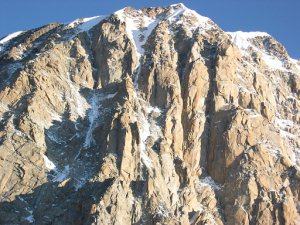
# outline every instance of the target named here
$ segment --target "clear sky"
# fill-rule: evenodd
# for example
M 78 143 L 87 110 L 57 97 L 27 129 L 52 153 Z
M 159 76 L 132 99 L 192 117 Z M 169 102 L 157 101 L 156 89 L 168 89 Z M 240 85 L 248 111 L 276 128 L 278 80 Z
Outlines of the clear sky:
M 246 31 L 264 31 L 272 35 L 286 47 L 290 55 L 294 58 L 300 59 L 300 0 L 188 0 L 143 0 L 66 0 L 2 0 L 0 3 L 0 37 L 16 31 L 34 28 L 52 22 L 68 22 L 80 17 L 90 17 L 98 15 L 108 15 L 126 6 L 132 6 L 136 8 L 140 8 L 146 6 L 154 6 L 167 5 L 182 2 L 189 8 L 196 10 L 200 14 L 209 17 L 221 27 L 224 31 L 235 31 L 239 30 Z

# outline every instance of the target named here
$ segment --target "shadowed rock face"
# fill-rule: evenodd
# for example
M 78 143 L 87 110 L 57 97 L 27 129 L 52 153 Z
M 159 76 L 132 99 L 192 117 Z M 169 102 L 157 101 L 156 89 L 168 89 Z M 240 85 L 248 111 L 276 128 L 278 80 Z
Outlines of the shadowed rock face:
M 77 20 L 70 24 L 53 24 L 21 33 L 6 42 L 0 42 L 0 224 L 79 224 L 293 224 L 300 224 L 300 113 L 300 67 L 296 60 L 291 59 L 282 45 L 266 33 L 226 33 L 210 20 L 179 4 L 166 7 L 137 9 L 126 8 L 109 16 Z

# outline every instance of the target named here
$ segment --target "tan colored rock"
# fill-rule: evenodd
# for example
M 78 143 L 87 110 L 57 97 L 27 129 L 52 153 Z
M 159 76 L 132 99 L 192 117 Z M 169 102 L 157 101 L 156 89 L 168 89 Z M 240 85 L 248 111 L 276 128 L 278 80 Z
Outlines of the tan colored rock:
M 263 224 L 296 224 L 299 220 L 299 162 L 300 133 L 299 116 L 299 65 L 289 57 L 283 46 L 270 36 L 263 33 L 226 33 L 210 20 L 197 15 L 180 4 L 165 7 L 147 8 L 139 10 L 127 7 L 106 18 L 80 19 L 66 25 L 52 24 L 22 33 L 4 45 L 0 57 L 0 224 L 150 224 Z

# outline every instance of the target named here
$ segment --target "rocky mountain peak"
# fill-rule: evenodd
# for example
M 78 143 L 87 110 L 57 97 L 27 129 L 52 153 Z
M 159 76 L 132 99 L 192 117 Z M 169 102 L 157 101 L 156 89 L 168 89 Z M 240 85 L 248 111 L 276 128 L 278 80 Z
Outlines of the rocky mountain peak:
M 290 58 L 284 47 L 273 37 L 263 32 L 225 32 L 212 21 L 187 8 L 182 3 L 169 6 L 138 9 L 127 7 L 110 15 L 79 19 L 67 24 L 54 23 L 35 29 L 14 33 L 0 40 L 0 224 L 202 224 L 297 224 L 300 220 L 300 113 L 300 62 Z

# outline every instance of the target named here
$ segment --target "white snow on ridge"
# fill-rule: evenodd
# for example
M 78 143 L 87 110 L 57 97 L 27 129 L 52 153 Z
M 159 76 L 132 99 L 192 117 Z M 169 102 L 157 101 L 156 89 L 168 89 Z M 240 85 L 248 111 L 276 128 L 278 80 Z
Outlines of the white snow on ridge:
M 183 5 L 185 4 L 180 3 L 178 4 L 171 5 L 171 15 L 167 17 L 167 20 L 172 21 L 177 21 L 180 17 L 182 15 L 188 10 L 189 10 L 188 8 Z M 177 8 L 179 9 L 176 9 Z
M 246 50 L 250 47 L 253 47 L 253 44 L 249 41 L 252 39 L 258 37 L 266 37 L 271 36 L 267 33 L 263 32 L 249 32 L 238 31 L 234 32 L 227 32 L 231 37 L 232 42 L 239 48 L 245 50 Z
M 6 44 L 12 39 L 18 36 L 24 32 L 25 31 L 18 31 L 13 33 L 9 35 L 8 35 L 2 39 L 0 41 L 0 53 L 4 48 L 3 46 Z
M 120 20 L 126 24 L 126 31 L 129 38 L 131 42 L 136 50 L 136 53 L 138 58 L 138 62 L 139 62 L 144 53 L 144 49 L 143 46 L 146 42 L 153 29 L 155 28 L 160 21 L 159 19 L 154 19 L 144 15 L 140 10 L 136 11 L 137 15 L 133 15 L 126 13 L 126 8 L 125 8 L 113 13 L 118 16 Z M 138 71 L 134 81 L 134 85 L 137 89 L 138 84 L 139 74 L 140 72 Z M 139 68 L 140 63 L 138 63 L 135 69 Z
M 210 18 L 203 16 L 199 14 L 195 11 L 188 8 L 182 3 L 177 4 L 171 5 L 171 16 L 170 14 L 167 18 L 168 21 L 172 22 L 176 22 L 177 24 L 182 23 L 183 23 L 183 20 L 180 20 L 181 16 L 185 16 L 189 17 L 190 16 L 194 16 L 197 20 L 198 21 L 193 21 L 193 25 L 189 25 L 189 29 L 192 30 L 197 29 L 195 28 L 200 27 L 204 29 L 204 30 L 212 28 L 210 27 L 212 26 L 208 23 L 211 21 Z
M 204 29 L 208 29 L 212 26 L 207 22 L 211 20 L 206 17 L 201 16 L 196 12 L 187 8 L 181 3 L 177 4 L 171 5 L 169 9 L 164 16 L 152 17 L 145 15 L 142 10 L 132 10 L 126 7 L 114 13 L 120 20 L 126 24 L 126 32 L 128 36 L 135 48 L 139 62 L 144 53 L 144 49 L 143 47 L 154 28 L 163 20 L 167 20 L 171 24 L 183 24 L 185 20 L 181 19 L 182 14 L 188 17 L 193 16 L 197 19 L 197 22 L 193 21 L 191 27 L 190 24 L 186 25 L 191 31 L 196 28 L 200 26 Z M 136 88 L 139 77 L 139 71 L 138 71 L 134 82 Z M 138 65 L 135 69 L 139 68 L 139 63 Z
M 96 25 L 102 21 L 107 16 L 94 16 L 96 17 L 85 18 L 77 19 L 72 22 L 68 24 L 67 25 L 68 28 L 76 28 L 80 30 L 81 31 L 87 31 L 89 30 Z
M 147 40 L 148 37 L 159 21 L 144 15 L 140 10 L 137 11 L 138 15 L 131 15 L 125 12 L 126 8 L 125 8 L 115 12 L 115 15 L 117 15 L 121 21 L 126 23 L 126 30 L 129 37 L 131 41 L 134 45 L 136 49 L 139 60 L 140 58 L 144 52 L 143 46 Z
M 18 31 L 13 33 L 9 35 L 8 35 L 2 39 L 0 40 L 0 44 L 4 45 L 4 44 L 8 42 L 12 39 L 18 36 L 24 32 L 25 31 Z
M 193 26 L 188 26 L 191 30 L 196 28 L 200 26 L 207 29 L 211 26 L 207 22 L 211 20 L 207 17 L 201 16 L 195 10 L 191 10 L 186 7 L 181 3 L 177 4 L 171 5 L 169 11 L 167 11 L 165 16 L 153 17 L 153 18 L 146 15 L 140 10 L 134 10 L 131 12 L 127 12 L 128 8 L 121 9 L 113 14 L 117 15 L 121 21 L 126 23 L 126 30 L 128 35 L 135 47 L 137 52 L 138 58 L 142 56 L 144 52 L 143 46 L 146 42 L 153 29 L 157 26 L 157 24 L 163 20 L 167 20 L 171 23 L 177 23 L 175 24 L 183 23 L 183 20 L 181 18 L 182 15 L 189 16 L 194 16 L 197 20 L 197 22 L 193 21 Z
M 276 57 L 271 55 L 263 50 L 264 49 L 258 49 L 255 45 L 251 43 L 251 40 L 256 38 L 259 37 L 269 37 L 271 36 L 267 33 L 263 32 L 246 32 L 239 31 L 235 32 L 227 32 L 230 36 L 231 37 L 231 41 L 239 48 L 244 55 L 250 54 L 246 51 L 251 47 L 257 52 L 261 53 L 261 57 L 267 66 L 271 69 L 276 70 L 280 70 L 285 71 L 284 65 L 282 61 Z

